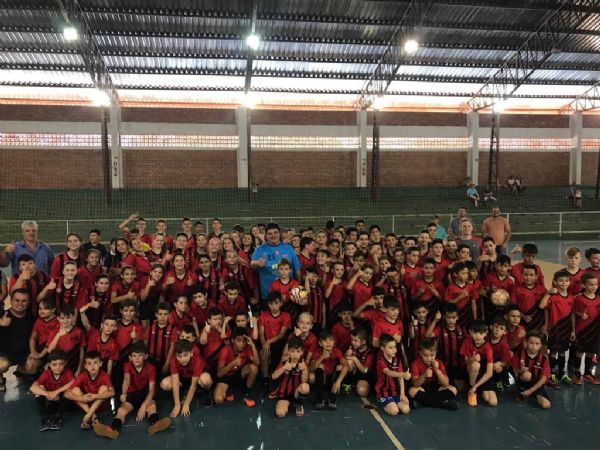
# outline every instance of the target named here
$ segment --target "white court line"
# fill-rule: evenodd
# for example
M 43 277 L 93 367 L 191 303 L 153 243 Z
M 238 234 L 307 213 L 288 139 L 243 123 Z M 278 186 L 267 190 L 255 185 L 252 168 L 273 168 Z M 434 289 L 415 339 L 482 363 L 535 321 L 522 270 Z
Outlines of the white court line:
M 378 412 L 374 409 L 369 409 L 370 412 L 374 418 L 379 424 L 396 449 L 399 450 L 406 450 L 404 446 L 401 443 L 382 418 Z M 361 400 L 365 406 L 366 405 L 369 404 L 369 401 L 361 397 Z

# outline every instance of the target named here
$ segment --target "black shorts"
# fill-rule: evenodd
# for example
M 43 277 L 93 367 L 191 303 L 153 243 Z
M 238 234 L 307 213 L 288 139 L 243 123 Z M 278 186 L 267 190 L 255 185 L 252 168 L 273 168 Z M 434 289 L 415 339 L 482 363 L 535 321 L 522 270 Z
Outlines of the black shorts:
M 536 383 L 533 381 L 525 382 L 517 378 L 516 386 L 519 394 L 524 391 L 532 387 Z M 541 396 L 549 400 L 550 400 L 544 385 L 540 387 L 529 397 L 534 398 L 537 396 Z
M 449 378 L 450 381 L 455 380 L 465 380 L 467 377 L 466 371 L 464 367 L 460 366 L 446 366 L 446 373 Z
M 344 384 L 348 384 L 355 385 L 360 381 L 365 381 L 371 385 L 375 384 L 373 378 L 373 373 L 371 372 L 364 373 L 357 370 L 356 372 L 347 374 L 343 381 Z
M 184 392 L 188 391 L 191 386 L 192 379 L 191 378 L 187 378 L 181 377 L 179 379 L 181 385 L 180 390 L 180 392 Z
M 242 373 L 242 369 L 240 369 L 233 374 L 231 375 L 226 375 L 217 379 L 217 383 L 220 383 L 228 385 L 230 387 L 242 387 L 244 382 L 242 376 L 241 371 Z
M 146 389 L 144 390 L 132 392 L 127 394 L 127 398 L 126 403 L 128 403 L 132 405 L 134 409 L 139 409 L 145 400 L 148 394 L 148 390 Z
M 564 352 L 569 349 L 571 343 L 569 338 L 565 338 L 558 336 L 550 336 L 548 339 L 548 347 L 551 352 Z
M 25 363 L 27 359 L 28 355 L 29 354 L 11 355 L 6 354 L 0 352 L 0 358 L 2 358 L 8 360 L 8 361 L 11 366 L 14 365 L 21 365 Z
M 494 381 L 494 377 L 492 376 L 491 378 L 484 383 L 483 384 L 479 386 L 478 391 L 481 392 L 488 391 L 492 391 L 496 392 L 496 389 Z M 487 361 L 481 361 L 481 364 L 477 379 L 478 380 L 486 373 L 487 369 Z

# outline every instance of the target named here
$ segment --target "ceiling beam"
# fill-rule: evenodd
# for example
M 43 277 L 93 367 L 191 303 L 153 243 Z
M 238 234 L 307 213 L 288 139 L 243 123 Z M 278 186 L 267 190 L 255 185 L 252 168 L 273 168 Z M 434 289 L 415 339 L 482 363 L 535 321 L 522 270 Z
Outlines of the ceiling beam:
M 529 79 L 536 69 L 541 68 L 546 60 L 560 47 L 565 35 L 560 32 L 581 25 L 590 15 L 589 11 L 572 11 L 568 7 L 575 4 L 584 4 L 590 8 L 598 5 L 598 0 L 564 0 L 559 8 L 545 20 L 543 24 L 526 40 L 515 54 L 503 64 L 497 70 L 467 104 L 468 108 L 476 111 L 490 106 L 505 99 L 515 92 L 521 85 Z
M 598 81 L 582 94 L 574 99 L 566 108 L 571 112 L 582 112 L 594 109 L 600 108 L 600 81 Z

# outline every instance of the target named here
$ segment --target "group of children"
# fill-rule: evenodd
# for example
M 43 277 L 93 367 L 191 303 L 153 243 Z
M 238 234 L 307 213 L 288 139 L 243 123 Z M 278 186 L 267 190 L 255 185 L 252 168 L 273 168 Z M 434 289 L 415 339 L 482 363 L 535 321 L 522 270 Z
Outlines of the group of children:
M 543 272 L 535 262 L 537 248 L 533 243 L 514 249 L 523 253 L 523 261 L 513 264 L 490 237 L 436 240 L 434 223 L 415 237 L 382 235 L 378 226 L 330 227 L 326 230 L 286 230 L 281 237 L 293 247 L 301 264 L 299 280 L 291 271 L 290 262 L 283 259 L 277 263 L 278 276 L 267 293 L 260 293 L 256 274 L 250 267 L 253 249 L 263 241 L 260 226 L 247 233 L 237 225 L 231 233 L 223 233 L 217 218 L 211 234 L 185 229 L 174 238 L 167 235 L 164 221 L 158 221 L 156 234 L 146 234 L 143 218 L 132 231 L 122 224 L 126 236 L 115 240 L 106 255 L 93 246 L 83 253 L 79 236 L 69 234 L 66 252 L 56 257 L 49 277 L 37 269 L 30 255 L 19 257 L 19 272 L 9 283 L 12 298 L 27 297 L 36 320 L 29 338 L 29 353 L 20 371 L 36 377 L 31 387 L 42 417 L 41 431 L 61 428 L 63 412 L 72 404 L 83 410 L 81 429 L 93 428 L 98 435 L 117 439 L 127 415 L 133 412 L 138 422 L 147 419 L 150 435 L 169 428 L 173 417 L 190 415 L 196 401 L 205 408 L 233 401 L 238 394 L 247 407 L 254 407 L 257 380 L 262 382 L 279 418 L 285 417 L 291 408 L 296 416 L 303 416 L 306 398 L 313 395 L 315 410 L 336 409 L 338 396 L 353 391 L 363 399 L 373 394 L 384 411 L 391 415 L 406 414 L 415 406 L 457 410 L 456 395 L 466 392 L 468 406 L 476 406 L 479 398 L 492 407 L 498 404 L 497 393 L 516 383 L 518 400 L 533 398 L 541 408 L 551 408 L 546 386 L 557 387 L 559 383 L 600 384 L 592 370 L 600 342 L 600 300 L 597 293 L 600 270 L 600 250 L 592 248 L 584 252 L 590 267 L 582 270 L 580 250 L 573 248 L 566 251 L 567 266 L 554 274 L 551 290 L 545 289 Z M 104 424 L 97 418 L 113 397 L 120 404 L 110 424 Z M 159 417 L 156 400 L 166 401 L 165 394 L 173 399 L 169 417 Z

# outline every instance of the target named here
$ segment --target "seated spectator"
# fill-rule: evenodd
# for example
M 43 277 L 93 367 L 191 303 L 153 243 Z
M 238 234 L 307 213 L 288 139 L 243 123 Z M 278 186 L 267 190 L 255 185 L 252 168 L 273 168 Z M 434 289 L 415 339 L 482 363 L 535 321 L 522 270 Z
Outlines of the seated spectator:
M 582 207 L 582 190 L 579 188 L 578 187 L 575 191 L 574 196 L 573 203 L 575 207 L 580 208 Z
M 473 202 L 476 208 L 478 207 L 478 204 L 480 200 L 480 197 L 474 184 L 470 184 L 468 188 L 466 193 L 467 197 L 467 199 Z
M 519 194 L 523 193 L 526 189 L 526 187 L 523 178 L 519 175 L 518 174 L 515 178 L 515 184 L 516 190 Z
M 514 175 L 511 174 L 508 178 L 507 181 L 507 187 L 512 193 L 516 193 L 516 181 Z
M 496 203 L 498 200 L 492 191 L 488 189 L 484 192 L 483 197 L 483 202 L 485 206 L 489 206 L 489 204 L 494 203 Z

